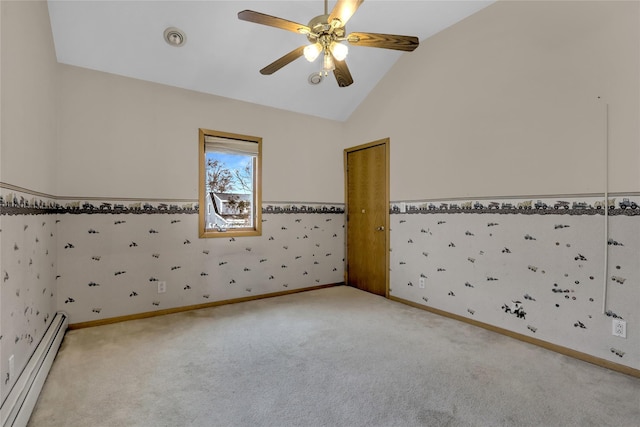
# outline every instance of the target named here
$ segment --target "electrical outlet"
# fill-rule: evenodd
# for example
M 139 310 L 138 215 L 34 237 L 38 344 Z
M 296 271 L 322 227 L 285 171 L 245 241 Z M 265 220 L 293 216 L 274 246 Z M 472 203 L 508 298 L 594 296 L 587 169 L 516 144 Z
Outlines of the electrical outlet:
M 11 355 L 9 358 L 9 380 L 12 380 L 14 377 L 14 372 L 15 368 L 14 363 L 14 355 Z
M 612 334 L 619 337 L 626 338 L 626 321 L 619 319 L 613 319 L 612 324 Z
M 426 282 L 426 278 L 424 277 L 420 277 L 419 280 L 419 288 L 420 288 L 424 289 L 425 287 Z
M 166 281 L 158 281 L 157 284 L 158 287 L 157 292 L 160 293 L 165 293 L 166 291 Z

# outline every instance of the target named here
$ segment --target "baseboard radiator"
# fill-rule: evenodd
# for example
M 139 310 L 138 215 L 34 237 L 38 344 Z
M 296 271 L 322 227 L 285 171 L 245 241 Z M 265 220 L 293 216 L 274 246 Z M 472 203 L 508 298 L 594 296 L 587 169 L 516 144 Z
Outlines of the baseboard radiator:
M 26 426 L 59 348 L 61 344 L 68 326 L 68 316 L 60 312 L 55 315 L 44 336 L 36 348 L 29 361 L 20 375 L 0 409 L 1 427 L 22 427 Z

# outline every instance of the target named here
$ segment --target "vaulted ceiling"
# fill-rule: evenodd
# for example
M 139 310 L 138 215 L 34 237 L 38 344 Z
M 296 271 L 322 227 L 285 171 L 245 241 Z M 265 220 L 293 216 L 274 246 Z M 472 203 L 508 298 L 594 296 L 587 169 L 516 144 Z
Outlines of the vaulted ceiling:
M 304 35 L 239 20 L 238 12 L 249 9 L 306 25 L 313 17 L 324 14 L 323 0 L 255 1 L 111 0 L 48 0 L 57 60 L 62 63 L 120 75 L 339 121 L 345 121 L 401 56 L 413 54 L 393 50 L 356 46 L 350 46 L 347 62 L 355 83 L 345 88 L 340 88 L 331 74 L 318 85 L 310 85 L 307 77 L 323 68 L 320 58 L 311 64 L 301 57 L 270 76 L 261 75 L 259 70 L 293 49 L 309 43 Z M 347 33 L 355 31 L 416 36 L 422 41 L 487 6 L 494 1 L 366 0 L 347 23 Z M 187 44 L 178 48 L 168 45 L 163 38 L 163 31 L 169 27 L 177 27 L 186 34 Z M 333 9 L 336 1 L 328 1 L 328 11 Z

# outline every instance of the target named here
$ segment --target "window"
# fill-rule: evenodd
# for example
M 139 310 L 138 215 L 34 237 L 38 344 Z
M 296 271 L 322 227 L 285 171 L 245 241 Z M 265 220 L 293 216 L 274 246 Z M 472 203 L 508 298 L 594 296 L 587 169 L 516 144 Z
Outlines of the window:
M 261 234 L 261 150 L 262 138 L 240 135 L 204 129 L 199 129 L 199 237 L 257 236 Z

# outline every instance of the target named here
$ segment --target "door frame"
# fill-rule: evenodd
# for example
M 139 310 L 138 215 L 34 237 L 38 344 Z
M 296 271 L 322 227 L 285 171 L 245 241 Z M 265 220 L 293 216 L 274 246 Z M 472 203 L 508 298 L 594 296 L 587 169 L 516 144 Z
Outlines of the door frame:
M 348 168 L 348 154 L 352 152 L 358 151 L 381 145 L 385 145 L 385 187 L 384 192 L 386 212 L 384 216 L 385 220 L 384 230 L 385 242 L 385 255 L 384 259 L 385 265 L 385 298 L 389 298 L 390 284 L 390 189 L 390 138 L 388 137 L 367 143 L 344 149 L 344 181 L 345 185 L 344 189 L 345 207 L 345 241 L 344 245 L 345 261 L 345 271 L 344 276 L 345 284 L 348 284 L 348 248 L 349 240 L 347 220 L 349 203 L 348 197 L 349 193 Z

